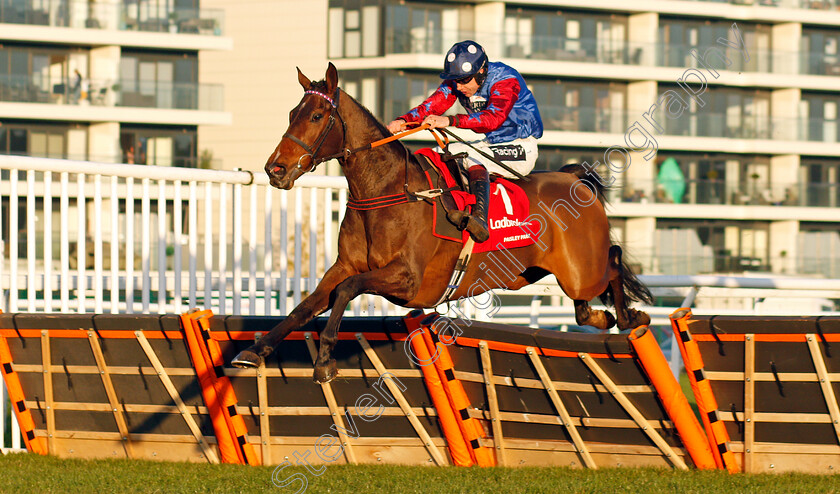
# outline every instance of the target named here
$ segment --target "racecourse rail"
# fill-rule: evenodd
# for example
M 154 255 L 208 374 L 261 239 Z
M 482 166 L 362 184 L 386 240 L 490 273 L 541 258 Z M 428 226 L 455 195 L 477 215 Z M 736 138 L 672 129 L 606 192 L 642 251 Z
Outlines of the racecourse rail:
M 335 257 L 338 227 L 344 215 L 348 189 L 343 177 L 303 175 L 291 192 L 271 189 L 265 174 L 242 171 L 203 170 L 139 165 L 112 164 L 0 155 L 0 208 L 9 207 L 0 217 L 21 228 L 9 228 L 7 255 L 0 262 L 0 308 L 8 312 L 180 313 L 189 308 L 204 307 L 218 314 L 285 315 L 313 288 Z M 688 301 L 698 297 L 777 297 L 840 298 L 840 280 L 703 276 L 642 276 L 641 280 L 653 289 L 655 295 Z M 494 316 L 502 321 L 533 326 L 574 324 L 573 306 L 550 277 L 515 293 L 533 297 L 530 305 L 506 305 Z M 401 315 L 403 310 L 376 296 L 359 296 L 351 310 L 354 315 Z M 671 308 L 651 308 L 655 324 L 666 325 Z M 552 296 L 550 306 L 541 305 L 542 296 Z M 740 309 L 740 313 L 752 312 L 754 303 Z

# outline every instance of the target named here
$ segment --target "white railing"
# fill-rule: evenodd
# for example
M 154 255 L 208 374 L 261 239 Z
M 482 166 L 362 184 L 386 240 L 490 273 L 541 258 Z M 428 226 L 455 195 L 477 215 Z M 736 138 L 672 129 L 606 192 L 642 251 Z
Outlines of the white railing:
M 286 314 L 316 283 L 320 275 L 334 260 L 338 224 L 343 216 L 347 193 L 346 181 L 339 177 L 303 176 L 293 191 L 278 191 L 269 187 L 266 176 L 242 171 L 221 171 L 80 162 L 0 155 L 2 208 L 9 208 L 0 217 L 9 219 L 4 255 L 0 267 L 0 287 L 3 291 L 3 309 L 9 311 L 47 312 L 178 313 L 193 307 L 209 308 L 218 313 Z

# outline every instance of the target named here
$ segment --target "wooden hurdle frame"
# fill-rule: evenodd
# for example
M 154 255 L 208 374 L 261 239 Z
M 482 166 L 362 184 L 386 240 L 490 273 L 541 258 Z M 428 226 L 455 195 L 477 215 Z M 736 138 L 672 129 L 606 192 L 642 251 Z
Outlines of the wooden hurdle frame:
M 590 468 L 622 466 L 737 467 L 733 451 L 747 470 L 759 471 L 769 446 L 761 441 L 761 424 L 781 421 L 831 426 L 832 437 L 840 444 L 840 412 L 834 387 L 840 366 L 829 354 L 829 342 L 840 341 L 840 330 L 806 332 L 790 341 L 802 342 L 812 371 L 768 373 L 758 367 L 764 335 L 744 334 L 743 372 L 698 368 L 686 360 L 699 385 L 728 379 L 743 381 L 743 410 L 727 411 L 708 400 L 707 438 L 691 412 L 656 343 L 647 327 L 638 328 L 630 335 L 581 335 L 476 322 L 457 325 L 457 341 L 438 341 L 436 325 L 446 318 L 415 311 L 405 317 L 346 318 L 335 351 L 341 373 L 332 383 L 315 385 L 311 382 L 317 337 L 325 321 L 317 319 L 288 336 L 276 352 L 256 369 L 235 369 L 226 362 L 277 324 L 280 317 L 214 316 L 209 311 L 192 311 L 181 316 L 51 315 L 0 315 L 0 364 L 30 451 L 67 457 L 122 457 L 272 465 L 287 462 L 331 434 L 338 440 L 327 458 L 321 448 L 307 458 L 310 463 L 458 465 L 565 465 Z M 759 405 L 761 383 L 777 382 L 784 380 L 813 383 L 822 395 L 827 413 L 802 417 L 765 413 Z M 814 454 L 840 447 L 788 446 L 774 453 Z M 720 440 L 739 421 L 748 424 L 736 441 Z M 369 407 L 378 413 L 359 413 L 359 398 L 365 396 Z M 409 356 L 411 347 L 431 361 L 424 365 Z M 700 348 L 721 336 L 696 335 Z
M 9 361 L 4 367 L 5 382 L 17 381 L 19 385 L 8 386 L 13 401 L 19 403 L 31 418 L 30 442 L 46 442 L 45 449 L 33 445 L 30 450 L 65 457 L 118 457 L 219 463 L 213 431 L 199 424 L 206 424 L 207 408 L 198 397 L 185 395 L 195 380 L 195 372 L 187 359 L 177 316 L 54 315 L 2 314 L 0 322 L 0 347 L 7 349 Z M 130 357 L 114 347 L 130 351 Z M 139 425 L 145 432 L 132 432 Z
M 339 378 L 328 384 L 313 384 L 311 380 L 314 362 L 319 321 L 315 321 L 285 338 L 286 352 L 280 359 L 270 358 L 258 369 L 239 369 L 226 366 L 220 371 L 230 378 L 239 401 L 236 406 L 237 413 L 244 417 L 249 430 L 248 441 L 258 447 L 263 464 L 277 464 L 293 458 L 294 452 L 312 449 L 321 435 L 330 433 L 338 437 L 343 448 L 340 458 L 328 463 L 312 454 L 308 458 L 313 464 L 332 463 L 346 464 L 385 463 L 431 465 L 450 465 L 451 459 L 446 452 L 446 441 L 436 424 L 438 415 L 431 403 L 417 402 L 417 389 L 410 396 L 385 375 L 394 377 L 404 384 L 422 385 L 422 372 L 410 364 L 403 351 L 406 334 L 402 318 L 385 318 L 355 318 L 342 325 L 337 351 L 356 354 L 358 363 L 356 368 L 340 367 Z M 207 338 L 218 343 L 226 355 L 231 356 L 252 342 L 278 322 L 278 317 L 207 317 L 203 323 Z M 371 386 L 381 382 L 393 398 L 393 404 L 381 397 L 382 415 L 373 423 L 390 422 L 389 429 L 402 431 L 401 435 L 377 436 L 366 433 L 370 425 L 353 415 L 358 437 L 337 433 L 349 427 L 345 418 L 348 412 L 352 413 L 356 401 L 365 391 L 349 393 L 343 390 L 349 384 L 356 389 L 362 381 Z M 278 406 L 271 403 L 277 397 L 288 393 L 288 381 L 298 383 L 311 399 L 316 399 L 308 390 L 319 389 L 321 404 L 314 406 Z M 298 419 L 303 416 L 317 419 L 329 417 L 328 423 L 312 421 L 300 435 L 278 434 L 275 428 L 280 421 Z M 252 378 L 256 383 L 258 420 L 253 401 L 248 399 Z M 294 347 L 304 351 L 307 358 L 302 360 L 299 353 L 293 357 L 287 347 Z M 388 362 L 403 361 L 399 367 L 385 365 L 386 357 Z M 406 419 L 403 427 L 393 423 L 400 418 Z M 368 392 L 375 397 L 384 396 L 378 392 Z
M 840 471 L 840 409 L 838 405 L 836 389 L 840 388 L 840 348 L 832 352 L 832 346 L 840 341 L 840 317 L 745 317 L 693 316 L 690 310 L 682 309 L 671 315 L 672 325 L 681 344 L 687 368 L 697 369 L 693 376 L 706 400 L 697 399 L 702 411 L 713 418 L 705 423 L 708 435 L 719 447 L 724 456 L 728 453 L 734 465 L 726 465 L 729 469 L 748 473 L 793 471 L 815 473 L 834 473 Z
M 453 346 L 436 342 L 438 351 L 450 352 L 455 363 L 454 378 L 462 382 L 472 403 L 469 416 L 481 420 L 488 435 L 481 443 L 495 451 L 496 461 L 501 466 L 534 465 L 563 465 L 593 468 L 612 466 L 670 466 L 687 470 L 688 453 L 675 437 L 675 425 L 656 403 L 656 391 L 635 363 L 635 357 L 626 338 L 618 335 L 566 335 L 555 332 L 511 327 L 473 321 L 469 326 L 457 324 L 462 333 Z M 528 403 L 535 404 L 541 391 L 546 405 L 539 411 L 512 411 L 509 397 L 513 390 L 532 390 Z M 594 440 L 590 433 L 595 429 L 611 430 L 627 436 L 629 431 L 637 431 L 632 441 L 624 444 Z M 537 429 L 528 433 L 528 428 L 541 428 L 544 432 L 546 426 L 560 426 L 562 439 L 556 431 L 550 439 L 531 440 Z M 632 365 L 634 380 L 628 381 L 628 372 L 616 372 L 616 365 Z M 591 404 L 593 394 L 607 403 L 608 413 Z M 433 321 L 424 321 L 425 329 L 434 334 Z M 531 375 L 514 375 L 513 369 L 524 374 L 527 363 Z M 500 403 L 500 391 L 508 396 L 506 404 Z M 499 372 L 500 364 L 508 365 L 510 372 Z M 713 464 L 710 455 L 703 465 Z M 590 438 L 583 439 L 581 430 Z

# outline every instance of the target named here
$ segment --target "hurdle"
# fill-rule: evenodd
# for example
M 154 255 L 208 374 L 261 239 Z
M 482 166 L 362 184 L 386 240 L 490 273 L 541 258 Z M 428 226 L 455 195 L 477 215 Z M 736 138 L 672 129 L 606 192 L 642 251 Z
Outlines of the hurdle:
M 185 345 L 178 316 L 127 315 L 0 314 L 0 357 L 5 381 L 29 451 L 65 457 L 86 458 L 131 458 L 219 463 L 219 453 L 208 410 L 202 398 L 195 372 Z
M 671 315 L 672 326 L 677 336 L 709 439 L 729 471 L 833 473 L 840 471 L 840 410 L 837 399 L 840 384 L 840 317 L 819 317 L 693 316 L 689 309 L 680 309 Z
M 114 457 L 185 461 L 277 465 L 304 455 L 311 464 L 363 464 L 515 466 L 560 465 L 586 468 L 656 466 L 682 469 L 723 467 L 712 450 L 716 442 L 691 411 L 649 328 L 638 327 L 628 335 L 567 333 L 474 321 L 453 322 L 437 314 L 414 311 L 404 317 L 350 317 L 343 319 L 334 353 L 340 373 L 330 384 L 313 384 L 312 374 L 318 339 L 326 319 L 317 318 L 288 336 L 258 369 L 231 368 L 230 359 L 282 321 L 280 317 L 216 316 L 207 310 L 180 315 L 114 315 L 0 314 L 0 362 L 29 451 L 63 457 L 91 458 Z M 832 379 L 833 362 L 825 375 Z

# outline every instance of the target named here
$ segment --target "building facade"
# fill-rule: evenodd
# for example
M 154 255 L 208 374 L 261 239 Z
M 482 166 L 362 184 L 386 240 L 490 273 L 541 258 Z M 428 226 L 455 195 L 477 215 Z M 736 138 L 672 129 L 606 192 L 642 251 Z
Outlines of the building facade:
M 539 103 L 546 131 L 540 142 L 539 169 L 556 169 L 568 162 L 592 163 L 614 186 L 609 210 L 616 239 L 621 240 L 644 273 L 682 274 L 753 271 L 840 277 L 840 228 L 838 176 L 840 169 L 840 46 L 840 3 L 833 1 L 774 0 L 599 2 L 558 0 L 490 2 L 482 1 L 421 2 L 380 0 L 330 0 L 327 18 L 327 57 L 339 67 L 344 86 L 385 123 L 423 100 L 439 83 L 438 73 L 446 50 L 457 40 L 473 39 L 483 45 L 490 56 L 520 70 Z
M 39 1 L 3 0 L 0 4 L 0 153 L 108 162 L 190 167 L 209 166 L 210 155 L 202 152 L 198 137 L 198 125 L 230 125 L 232 116 L 225 111 L 222 85 L 203 82 L 199 77 L 199 56 L 203 51 L 231 50 L 232 40 L 224 35 L 224 12 L 200 7 L 199 0 L 47 0 Z

